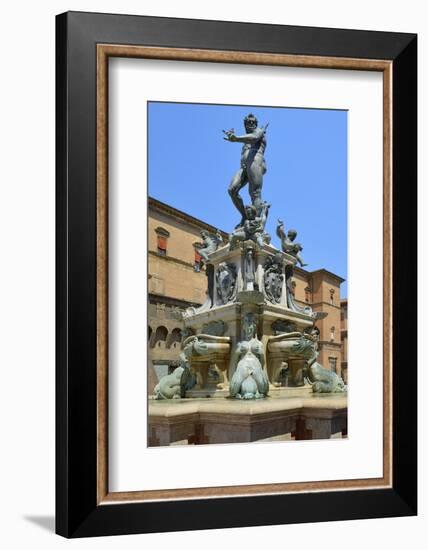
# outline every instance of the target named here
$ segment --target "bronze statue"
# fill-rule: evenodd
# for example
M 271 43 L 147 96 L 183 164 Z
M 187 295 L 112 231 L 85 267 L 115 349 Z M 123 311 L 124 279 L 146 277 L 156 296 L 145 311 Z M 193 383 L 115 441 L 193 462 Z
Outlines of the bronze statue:
M 280 238 L 282 251 L 287 253 L 295 257 L 298 263 L 303 267 L 307 265 L 303 260 L 300 253 L 303 249 L 302 244 L 294 242 L 297 235 L 296 230 L 290 229 L 286 235 L 284 228 L 284 222 L 278 218 L 278 223 L 276 231 L 278 237 Z
M 265 397 L 268 393 L 269 389 L 269 384 L 267 375 L 264 369 L 265 359 L 263 344 L 257 337 L 257 317 L 252 313 L 247 313 L 244 317 L 242 331 L 243 340 L 236 345 L 235 353 L 238 359 L 237 367 L 235 372 L 232 377 L 230 384 L 230 396 L 240 399 L 257 399 Z
M 239 192 L 248 182 L 248 188 L 252 203 L 259 215 L 263 205 L 261 196 L 263 181 L 263 176 L 267 171 L 264 155 L 266 147 L 266 132 L 268 125 L 259 128 L 257 119 L 253 114 L 249 114 L 244 120 L 244 125 L 246 134 L 238 136 L 233 129 L 228 131 L 224 131 L 226 141 L 243 143 L 240 167 L 233 177 L 228 190 L 230 196 L 235 206 L 241 214 L 242 219 L 239 225 L 243 225 L 246 218 L 244 203 Z
M 203 246 L 198 249 L 198 252 L 203 262 L 207 264 L 208 260 L 209 254 L 217 250 L 218 247 L 223 243 L 223 239 L 219 231 L 214 235 L 205 230 L 201 230 L 201 235 L 203 242 Z
M 270 206 L 267 202 L 263 202 L 258 214 L 256 207 L 252 205 L 246 206 L 244 212 L 245 216 L 243 224 L 235 229 L 230 236 L 230 248 L 233 249 L 239 241 L 251 240 L 257 244 L 261 249 L 267 241 L 264 230 Z

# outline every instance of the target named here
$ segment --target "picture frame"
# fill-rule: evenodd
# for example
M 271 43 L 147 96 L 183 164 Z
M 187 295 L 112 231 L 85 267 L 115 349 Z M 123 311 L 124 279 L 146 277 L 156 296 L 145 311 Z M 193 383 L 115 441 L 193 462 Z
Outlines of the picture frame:
M 56 532 L 64 537 L 77 537 L 250 526 L 415 515 L 417 511 L 417 366 L 416 330 L 417 320 L 416 275 L 417 137 L 416 132 L 417 36 L 410 34 L 104 14 L 69 12 L 56 17 L 56 371 Z M 108 59 L 113 56 L 176 60 L 374 71 L 383 72 L 383 177 L 384 181 L 383 344 L 384 355 L 383 428 L 384 477 L 377 479 L 343 480 L 258 487 L 162 491 L 146 495 L 137 490 L 122 495 L 108 492 L 108 268 L 108 225 L 107 210 L 108 188 Z M 412 289 L 413 301 L 408 298 L 407 290 Z

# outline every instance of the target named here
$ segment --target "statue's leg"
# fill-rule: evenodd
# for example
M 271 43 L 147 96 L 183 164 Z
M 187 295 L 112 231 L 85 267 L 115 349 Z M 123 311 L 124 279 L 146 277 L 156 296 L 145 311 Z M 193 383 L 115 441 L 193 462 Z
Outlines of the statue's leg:
M 205 251 L 205 249 L 199 249 L 198 253 L 201 258 L 205 264 L 206 263 L 208 262 L 208 255 Z
M 296 256 L 297 259 L 301 267 L 303 267 L 307 265 L 309 264 L 304 263 L 303 259 L 300 254 L 301 253 L 297 253 Z
M 244 203 L 239 193 L 240 190 L 245 186 L 248 181 L 247 175 L 245 170 L 241 168 L 241 169 L 237 171 L 232 180 L 229 186 L 228 191 L 233 203 L 238 210 L 241 214 L 244 219 L 245 217 L 245 210 Z
M 260 233 L 256 233 L 255 238 L 256 236 L 256 241 L 257 243 L 260 248 L 263 248 L 264 244 L 263 235 Z
M 231 250 L 235 247 L 237 242 L 245 240 L 246 236 L 246 234 L 244 230 L 235 230 L 231 236 L 230 239 L 230 248 Z
M 255 161 L 247 169 L 248 178 L 249 184 L 249 193 L 253 204 L 257 210 L 257 213 L 260 214 L 263 203 L 262 202 L 262 195 L 263 175 L 265 171 L 263 168 L 264 163 Z

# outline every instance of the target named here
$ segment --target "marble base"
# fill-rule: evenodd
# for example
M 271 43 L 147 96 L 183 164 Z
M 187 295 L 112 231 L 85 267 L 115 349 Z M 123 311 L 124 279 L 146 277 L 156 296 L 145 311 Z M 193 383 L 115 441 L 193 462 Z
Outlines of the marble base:
M 215 444 L 291 440 L 328 439 L 334 437 L 347 437 L 347 397 L 342 394 L 337 395 L 278 398 L 272 397 L 259 400 L 243 401 L 230 398 L 202 399 L 186 399 L 170 401 L 149 401 L 149 446 L 160 446 L 198 444 Z

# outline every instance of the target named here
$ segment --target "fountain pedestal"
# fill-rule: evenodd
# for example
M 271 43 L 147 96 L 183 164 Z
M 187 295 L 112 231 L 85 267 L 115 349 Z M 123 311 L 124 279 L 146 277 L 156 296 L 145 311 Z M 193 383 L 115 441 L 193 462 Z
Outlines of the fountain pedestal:
M 190 362 L 191 366 L 198 374 L 198 384 L 185 395 L 195 397 L 203 396 L 224 396 L 237 366 L 237 358 L 234 353 L 237 345 L 243 338 L 243 319 L 250 313 L 257 319 L 257 338 L 262 342 L 266 363 L 264 367 L 268 377 L 270 389 L 285 392 L 287 388 L 279 388 L 276 382 L 284 360 L 284 354 L 282 349 L 269 348 L 268 343 L 278 332 L 278 326 L 289 327 L 302 333 L 313 326 L 314 318 L 310 308 L 299 311 L 290 308 L 285 274 L 287 269 L 294 266 L 295 258 L 279 251 L 267 243 L 261 249 L 251 241 L 244 241 L 232 250 L 229 243 L 209 255 L 209 263 L 207 267 L 209 285 L 206 302 L 199 309 L 189 308 L 184 315 L 184 324 L 189 333 L 197 335 L 213 334 L 227 338 L 230 342 L 230 354 L 215 354 L 192 358 Z M 303 370 L 305 360 L 299 356 L 288 356 L 289 387 L 304 387 Z M 217 384 L 209 383 L 208 371 L 214 369 L 223 375 Z

